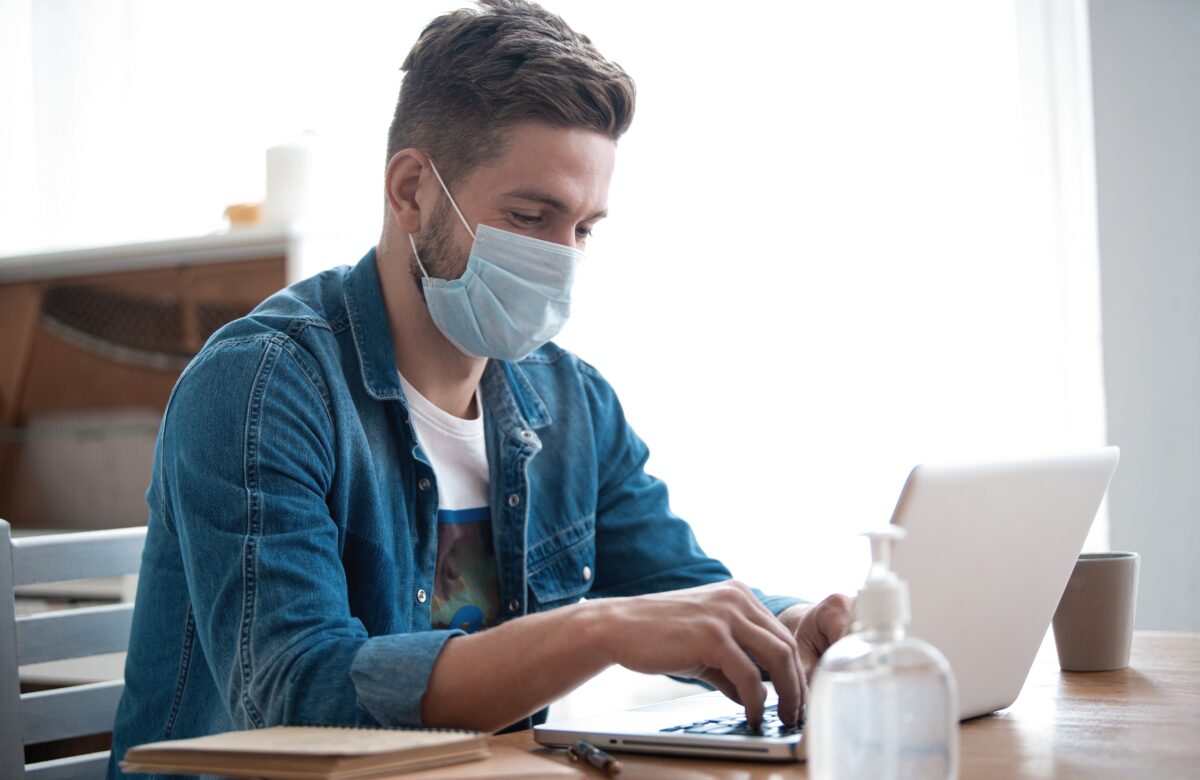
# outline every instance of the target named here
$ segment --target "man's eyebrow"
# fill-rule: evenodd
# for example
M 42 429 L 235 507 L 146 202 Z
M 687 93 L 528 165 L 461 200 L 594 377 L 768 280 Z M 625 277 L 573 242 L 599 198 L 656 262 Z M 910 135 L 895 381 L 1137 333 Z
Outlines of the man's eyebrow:
M 567 207 L 559 200 L 543 191 L 532 188 L 524 188 L 504 193 L 501 197 L 522 199 L 541 203 L 561 213 L 567 212 Z M 603 209 L 588 216 L 586 221 L 603 219 L 608 215 L 607 209 Z

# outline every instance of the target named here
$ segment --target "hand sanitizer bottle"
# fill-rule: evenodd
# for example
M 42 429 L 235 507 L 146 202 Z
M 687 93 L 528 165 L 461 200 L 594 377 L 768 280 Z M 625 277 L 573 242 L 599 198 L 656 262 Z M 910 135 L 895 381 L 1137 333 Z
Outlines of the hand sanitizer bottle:
M 958 770 L 957 688 L 950 665 L 942 654 L 931 644 L 905 634 L 910 615 L 907 585 L 890 570 L 890 544 L 906 535 L 897 525 L 869 534 L 873 564 L 855 602 L 852 632 L 825 651 L 814 673 L 806 727 L 807 752 L 810 776 L 816 780 L 898 780 L 904 778 L 956 778 Z

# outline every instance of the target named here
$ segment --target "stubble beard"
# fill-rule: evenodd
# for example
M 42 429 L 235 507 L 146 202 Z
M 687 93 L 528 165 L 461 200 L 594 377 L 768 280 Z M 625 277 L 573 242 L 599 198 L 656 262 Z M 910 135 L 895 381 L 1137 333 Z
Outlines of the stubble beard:
M 456 248 L 451 234 L 454 227 L 449 218 L 450 209 L 446 201 L 442 200 L 435 207 L 428 230 L 422 231 L 421 237 L 413 236 L 420 259 L 420 266 L 416 257 L 412 258 L 410 265 L 410 275 L 423 301 L 425 297 L 423 281 L 425 277 L 421 270 L 422 264 L 431 278 L 442 279 L 458 279 L 465 270 L 465 263 L 455 259 L 461 253 Z

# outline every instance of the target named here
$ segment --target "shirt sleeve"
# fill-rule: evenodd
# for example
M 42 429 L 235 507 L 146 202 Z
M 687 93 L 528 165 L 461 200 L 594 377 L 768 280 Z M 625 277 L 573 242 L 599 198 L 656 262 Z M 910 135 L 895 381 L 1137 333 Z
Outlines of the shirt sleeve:
M 274 335 L 217 345 L 188 368 L 172 397 L 164 426 L 160 481 L 170 519 L 178 535 L 200 645 L 234 723 L 245 729 L 295 723 L 361 725 L 420 726 L 420 701 L 442 645 L 460 631 L 435 631 L 370 637 L 361 621 L 350 613 L 345 572 L 340 556 L 341 534 L 324 500 L 334 475 L 332 421 L 323 386 L 291 342 Z
M 667 485 L 644 470 L 650 450 L 628 424 L 615 392 L 593 367 L 581 361 L 581 369 L 588 384 L 600 470 L 596 518 L 596 580 L 589 595 L 593 597 L 627 596 L 692 587 L 730 579 L 732 575 L 721 562 L 704 554 L 689 525 L 670 510 Z M 791 605 L 808 602 L 788 596 L 770 596 L 753 588 L 756 597 L 776 616 Z

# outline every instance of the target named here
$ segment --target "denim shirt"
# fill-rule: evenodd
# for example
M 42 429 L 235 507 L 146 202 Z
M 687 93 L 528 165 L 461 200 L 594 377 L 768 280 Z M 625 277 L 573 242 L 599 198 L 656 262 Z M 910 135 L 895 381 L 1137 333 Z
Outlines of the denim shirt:
M 373 250 L 354 267 L 333 269 L 285 289 L 216 333 L 184 371 L 173 391 L 159 431 L 148 498 L 149 520 L 125 675 L 126 687 L 116 718 L 110 776 L 117 776 L 115 762 L 133 744 L 283 724 L 421 726 L 421 699 L 442 645 L 462 631 L 431 629 L 430 615 L 437 549 L 438 483 L 414 432 L 400 384 Z M 481 383 L 502 622 L 591 598 L 633 595 L 695 586 L 730 578 L 726 567 L 703 553 L 687 524 L 669 510 L 666 485 L 643 471 L 649 450 L 627 425 L 615 393 L 593 367 L 551 343 L 518 363 L 488 361 Z M 799 600 L 758 595 L 776 613 Z

